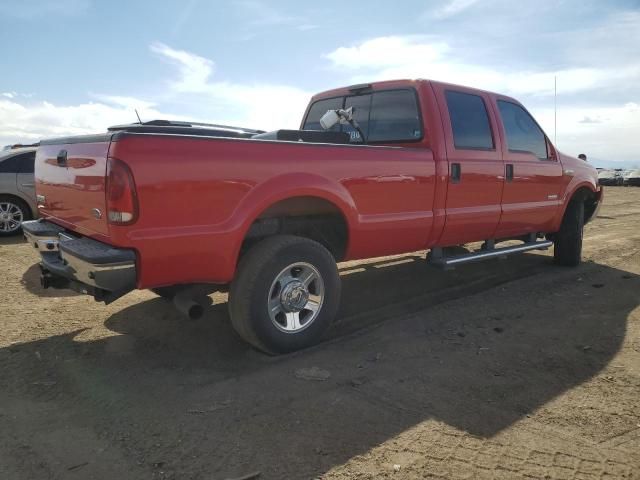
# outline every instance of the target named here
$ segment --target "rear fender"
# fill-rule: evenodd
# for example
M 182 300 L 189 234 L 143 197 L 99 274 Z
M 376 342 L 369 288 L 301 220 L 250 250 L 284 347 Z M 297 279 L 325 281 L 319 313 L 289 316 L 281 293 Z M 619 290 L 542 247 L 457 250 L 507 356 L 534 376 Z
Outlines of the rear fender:
M 252 189 L 243 199 L 233 213 L 232 217 L 241 220 L 241 224 L 237 225 L 239 232 L 233 251 L 234 265 L 236 264 L 242 244 L 250 227 L 261 214 L 270 207 L 279 202 L 293 197 L 316 197 L 332 203 L 342 214 L 350 232 L 358 222 L 357 209 L 353 199 L 345 187 L 322 176 L 305 173 L 291 173 L 274 177 Z M 347 253 L 350 248 L 347 244 Z

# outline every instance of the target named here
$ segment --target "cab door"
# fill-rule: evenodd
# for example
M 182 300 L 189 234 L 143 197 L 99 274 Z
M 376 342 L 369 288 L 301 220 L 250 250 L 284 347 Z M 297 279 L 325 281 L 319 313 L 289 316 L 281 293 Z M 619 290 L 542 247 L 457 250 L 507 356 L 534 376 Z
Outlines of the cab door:
M 432 83 L 442 118 L 449 172 L 446 200 L 445 225 L 437 246 L 447 246 L 493 238 L 494 233 L 500 221 L 502 192 L 504 180 L 504 168 L 500 140 L 497 134 L 497 121 L 493 110 L 490 106 L 490 97 L 487 93 L 455 86 Z
M 505 238 L 540 232 L 549 232 L 557 212 L 562 202 L 561 197 L 563 178 L 563 170 L 557 154 L 542 130 L 529 113 L 520 105 L 510 99 L 498 98 L 494 106 L 501 120 L 500 129 L 505 167 L 505 180 L 502 199 L 502 214 L 495 238 Z
M 36 152 L 32 151 L 21 155 L 20 161 L 18 165 L 16 182 L 17 180 L 17 189 L 19 190 L 29 198 L 35 200 L 35 190 L 34 167 Z

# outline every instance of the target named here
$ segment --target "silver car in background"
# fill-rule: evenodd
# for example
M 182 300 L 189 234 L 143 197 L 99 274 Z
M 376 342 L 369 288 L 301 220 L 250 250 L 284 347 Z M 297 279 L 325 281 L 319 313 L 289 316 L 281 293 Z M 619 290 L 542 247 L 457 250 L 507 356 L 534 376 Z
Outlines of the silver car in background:
M 34 164 L 37 146 L 22 147 L 21 146 L 0 150 L 0 237 L 14 235 L 21 233 L 21 223 L 26 220 L 36 218 L 38 214 L 36 205 L 34 175 Z

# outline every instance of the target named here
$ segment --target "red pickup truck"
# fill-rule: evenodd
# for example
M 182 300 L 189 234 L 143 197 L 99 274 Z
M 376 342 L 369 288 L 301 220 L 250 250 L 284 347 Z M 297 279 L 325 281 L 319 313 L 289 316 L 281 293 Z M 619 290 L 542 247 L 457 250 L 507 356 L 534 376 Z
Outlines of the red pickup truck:
M 47 287 L 76 289 L 108 303 L 135 289 L 150 289 L 174 301 L 178 308 L 194 317 L 203 312 L 199 295 L 228 288 L 230 317 L 237 332 L 255 347 L 272 354 L 300 349 L 319 341 L 336 314 L 340 297 L 340 279 L 335 262 L 430 249 L 429 263 L 445 266 L 553 246 L 556 263 L 571 266 L 580 263 L 583 225 L 593 217 L 603 197 L 595 169 L 586 162 L 560 153 L 527 111 L 517 100 L 490 92 L 426 80 L 398 80 L 340 88 L 313 96 L 298 130 L 267 132 L 211 125 L 161 121 L 112 127 L 107 133 L 42 141 L 36 157 L 36 190 L 41 220 L 24 223 L 25 236 L 41 254 L 42 284 Z M 445 247 L 483 241 L 481 249 L 451 257 Z M 328 115 L 341 121 L 327 122 Z

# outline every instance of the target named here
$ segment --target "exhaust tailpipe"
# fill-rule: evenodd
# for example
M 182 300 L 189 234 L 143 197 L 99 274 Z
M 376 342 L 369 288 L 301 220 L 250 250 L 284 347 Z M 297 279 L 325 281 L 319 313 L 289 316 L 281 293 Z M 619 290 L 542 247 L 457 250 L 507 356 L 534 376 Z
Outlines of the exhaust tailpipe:
M 173 303 L 177 310 L 191 320 L 198 320 L 204 315 L 204 306 L 194 300 L 193 296 L 189 294 L 189 289 L 176 294 L 173 299 Z

